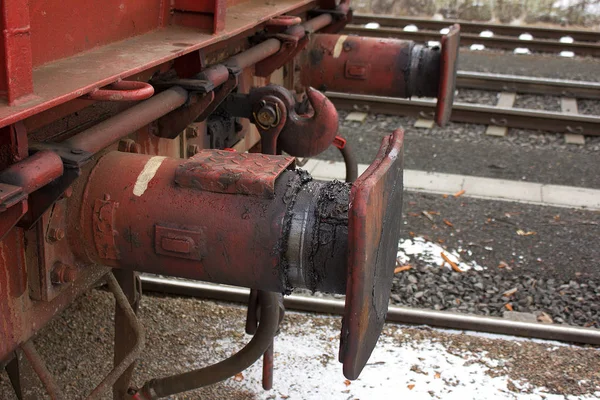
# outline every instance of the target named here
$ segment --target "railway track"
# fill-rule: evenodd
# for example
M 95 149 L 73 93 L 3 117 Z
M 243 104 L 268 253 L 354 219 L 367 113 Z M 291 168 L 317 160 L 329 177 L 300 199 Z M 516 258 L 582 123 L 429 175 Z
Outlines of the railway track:
M 402 307 L 390 306 L 387 315 L 388 322 L 422 325 L 444 328 L 503 334 L 525 337 L 596 345 L 600 345 L 600 329 L 586 328 L 572 326 L 515 321 L 499 318 Z M 175 295 L 197 297 L 215 300 L 240 303 L 247 303 L 249 293 L 248 289 L 239 288 L 166 278 L 143 275 L 141 278 L 144 291 L 156 292 Z M 293 295 L 284 297 L 284 304 L 287 309 L 307 312 L 343 315 L 344 311 L 344 301 L 338 300 Z
M 531 129 L 573 135 L 600 135 L 600 116 L 578 114 L 576 99 L 600 99 L 600 83 L 550 79 L 461 71 L 457 72 L 457 87 L 500 92 L 500 98 L 497 106 L 458 102 L 454 102 L 451 121 L 481 124 L 502 128 L 504 132 L 495 136 L 504 136 L 507 128 Z M 432 121 L 436 104 L 434 99 L 414 99 L 410 100 L 384 97 L 327 92 L 328 96 L 339 109 L 358 110 L 385 114 L 409 116 Z M 517 94 L 550 95 L 560 97 L 562 112 L 555 112 L 517 108 L 512 107 Z
M 443 30 L 452 24 L 457 23 L 461 24 L 461 46 L 482 45 L 486 47 L 507 50 L 513 50 L 517 48 L 526 48 L 533 52 L 558 53 L 565 51 L 571 52 L 575 55 L 600 57 L 600 32 L 591 30 L 540 27 L 532 26 L 517 26 L 456 20 L 436 20 L 420 18 L 394 17 L 358 14 L 353 17 L 353 24 L 347 25 L 345 29 L 345 33 L 379 37 L 390 37 L 413 40 L 423 42 L 440 40 Z M 418 30 L 405 28 L 409 26 L 416 26 Z

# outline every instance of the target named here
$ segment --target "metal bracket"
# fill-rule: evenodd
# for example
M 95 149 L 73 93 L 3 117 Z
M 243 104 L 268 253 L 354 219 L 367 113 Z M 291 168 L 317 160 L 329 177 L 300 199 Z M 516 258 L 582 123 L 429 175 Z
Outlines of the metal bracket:
M 282 42 L 279 52 L 259 62 L 255 66 L 255 75 L 262 77 L 266 77 L 272 74 L 273 72 L 287 63 L 291 60 L 301 51 L 306 47 L 309 41 L 308 35 L 301 38 L 292 35 L 280 34 L 273 35 Z

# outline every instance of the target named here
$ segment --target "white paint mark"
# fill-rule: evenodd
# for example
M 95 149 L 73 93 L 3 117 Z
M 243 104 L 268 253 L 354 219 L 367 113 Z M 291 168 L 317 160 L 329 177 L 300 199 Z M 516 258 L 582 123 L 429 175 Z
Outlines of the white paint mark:
M 338 39 L 334 48 L 333 56 L 334 58 L 338 58 L 340 56 L 343 49 L 343 45 L 348 36 L 346 35 L 340 35 L 340 36 Z
M 147 190 L 149 182 L 153 179 L 160 166 L 166 157 L 162 156 L 156 156 L 149 159 L 143 169 L 139 175 L 137 179 L 133 190 L 133 194 L 139 197 L 143 195 L 146 190 Z

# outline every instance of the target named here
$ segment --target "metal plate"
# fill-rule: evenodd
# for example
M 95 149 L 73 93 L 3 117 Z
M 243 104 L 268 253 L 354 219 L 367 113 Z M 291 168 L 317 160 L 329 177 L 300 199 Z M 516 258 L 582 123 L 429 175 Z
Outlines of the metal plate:
M 435 120 L 439 126 L 444 126 L 450 119 L 451 111 L 454 98 L 460 39 L 460 25 L 456 24 L 449 27 L 449 33 L 443 36 L 441 40 L 442 54 L 441 52 L 440 80 L 437 100 Z
M 348 277 L 345 308 L 340 343 L 340 360 L 343 364 L 344 375 L 349 379 L 356 379 L 368 360 L 381 332 L 387 311 L 400 233 L 403 183 L 403 130 L 396 130 L 393 134 L 384 138 L 376 159 L 352 186 L 350 197 L 348 248 Z
M 214 150 L 201 151 L 179 166 L 176 171 L 175 181 L 178 185 L 212 192 L 251 195 L 266 198 L 273 198 L 276 178 L 294 162 L 294 158 L 280 155 L 269 155 L 253 153 L 239 153 L 234 151 Z

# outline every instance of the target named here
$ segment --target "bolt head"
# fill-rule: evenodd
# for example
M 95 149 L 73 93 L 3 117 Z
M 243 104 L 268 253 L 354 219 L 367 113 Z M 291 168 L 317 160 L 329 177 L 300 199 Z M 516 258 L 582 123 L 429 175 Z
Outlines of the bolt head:
M 72 267 L 59 261 L 54 264 L 54 266 L 50 276 L 52 284 L 58 285 L 67 283 L 72 282 L 76 279 L 76 270 Z
M 259 123 L 264 126 L 271 126 L 276 124 L 278 117 L 277 112 L 275 108 L 269 105 L 264 105 L 258 112 L 256 117 Z
M 55 242 L 59 241 L 63 239 L 65 235 L 64 230 L 60 228 L 50 228 L 48 232 L 48 238 L 51 242 Z

